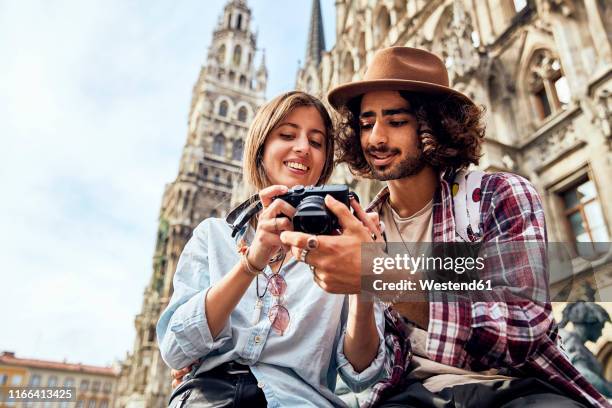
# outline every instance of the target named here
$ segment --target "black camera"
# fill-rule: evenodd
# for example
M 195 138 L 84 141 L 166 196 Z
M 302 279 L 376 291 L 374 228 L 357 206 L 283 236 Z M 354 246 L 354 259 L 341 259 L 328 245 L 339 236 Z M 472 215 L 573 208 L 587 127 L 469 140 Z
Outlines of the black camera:
M 294 230 L 306 233 L 318 235 L 329 235 L 335 230 L 340 228 L 337 217 L 325 207 L 324 199 L 326 195 L 330 195 L 350 208 L 349 200 L 350 196 L 356 197 L 355 193 L 349 192 L 348 186 L 343 185 L 304 186 L 298 185 L 289 190 L 286 194 L 275 197 L 285 201 L 297 209 L 293 219 Z

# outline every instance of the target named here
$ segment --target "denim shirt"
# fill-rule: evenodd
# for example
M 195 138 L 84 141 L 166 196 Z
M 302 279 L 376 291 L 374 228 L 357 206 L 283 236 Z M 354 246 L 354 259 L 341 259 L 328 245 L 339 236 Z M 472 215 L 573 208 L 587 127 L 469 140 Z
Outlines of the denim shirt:
M 172 369 L 184 368 L 200 358 L 201 364 L 197 373 L 208 371 L 228 361 L 249 365 L 266 397 L 269 407 L 325 407 L 346 405 L 333 393 L 338 373 L 352 390 L 361 391 L 385 376 L 384 364 L 386 349 L 383 339 L 384 321 L 382 306 L 375 304 L 375 314 L 379 338 L 378 354 L 367 369 L 357 374 L 344 355 L 342 350 L 348 310 L 348 298 L 344 295 L 329 294 L 317 286 L 307 265 L 288 257 L 280 272 L 288 283 L 283 303 L 290 313 L 290 324 L 282 336 L 272 330 L 268 312 L 277 302 L 268 290 L 262 301 L 263 305 L 259 318 L 255 324 L 256 280 L 253 281 L 230 316 L 225 326 L 216 338 L 212 337 L 206 317 L 205 297 L 209 288 L 224 277 L 239 261 L 237 242 L 242 237 L 249 242 L 255 231 L 249 226 L 235 239 L 231 237 L 230 227 L 223 219 L 207 219 L 198 226 L 181 254 L 174 278 L 174 292 L 168 306 L 161 315 L 157 327 L 158 341 L 163 359 Z M 266 280 L 259 278 L 260 295 L 264 292 Z M 267 267 L 266 275 L 272 271 Z

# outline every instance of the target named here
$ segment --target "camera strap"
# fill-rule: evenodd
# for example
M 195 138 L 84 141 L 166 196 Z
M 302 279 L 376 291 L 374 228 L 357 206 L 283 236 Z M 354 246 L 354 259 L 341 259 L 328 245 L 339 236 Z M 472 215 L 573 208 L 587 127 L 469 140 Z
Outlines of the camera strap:
M 254 194 L 248 199 L 233 209 L 226 217 L 226 221 L 232 229 L 232 238 L 236 236 L 239 231 L 250 221 L 252 217 L 260 211 L 263 207 L 259 199 L 258 194 Z

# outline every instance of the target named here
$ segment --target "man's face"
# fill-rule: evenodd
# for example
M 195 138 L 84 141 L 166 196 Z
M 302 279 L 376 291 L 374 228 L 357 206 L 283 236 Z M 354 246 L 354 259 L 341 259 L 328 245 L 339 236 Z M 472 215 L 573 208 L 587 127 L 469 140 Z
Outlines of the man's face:
M 382 181 L 399 179 L 411 176 L 420 172 L 425 165 L 422 155 L 422 150 L 417 132 L 418 127 L 416 117 L 411 108 L 410 103 L 406 100 L 396 91 L 376 91 L 364 95 L 361 102 L 359 121 L 361 148 L 375 178 Z

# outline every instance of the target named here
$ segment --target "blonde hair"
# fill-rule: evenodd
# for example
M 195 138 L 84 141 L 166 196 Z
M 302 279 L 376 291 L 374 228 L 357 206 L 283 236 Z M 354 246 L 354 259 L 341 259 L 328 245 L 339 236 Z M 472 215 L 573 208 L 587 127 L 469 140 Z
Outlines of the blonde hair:
M 312 107 L 316 108 L 324 122 L 326 135 L 325 139 L 326 157 L 324 167 L 316 185 L 324 184 L 329 178 L 333 170 L 334 146 L 334 131 L 331 118 L 327 110 L 320 100 L 309 94 L 299 91 L 291 91 L 278 96 L 262 106 L 254 117 L 247 136 L 243 158 L 243 177 L 246 183 L 258 190 L 268 187 L 271 183 L 263 167 L 263 152 L 266 139 L 285 117 L 298 107 Z

